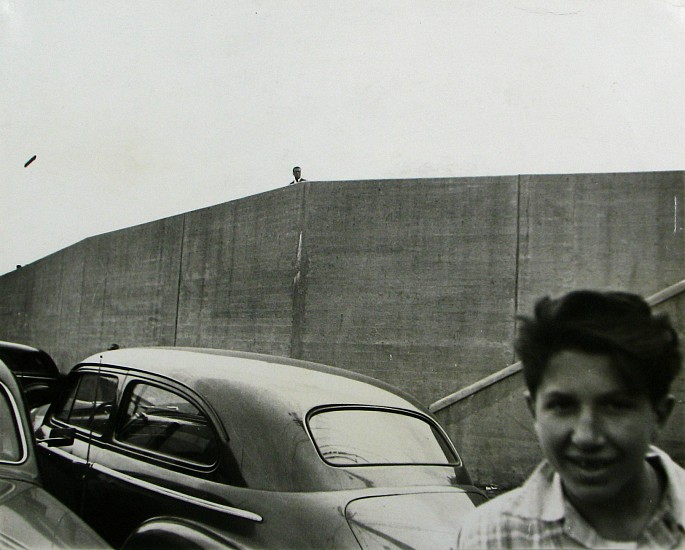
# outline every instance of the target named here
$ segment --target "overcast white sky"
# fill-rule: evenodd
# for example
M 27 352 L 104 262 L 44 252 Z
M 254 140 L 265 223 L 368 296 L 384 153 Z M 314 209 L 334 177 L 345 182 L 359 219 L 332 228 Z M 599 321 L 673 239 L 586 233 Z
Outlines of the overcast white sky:
M 292 180 L 291 167 L 298 163 L 308 180 L 336 180 L 558 173 L 685 170 L 685 0 L 344 0 L 184 1 L 0 0 L 0 182 L 3 208 L 0 218 L 0 275 L 91 236 L 282 187 Z

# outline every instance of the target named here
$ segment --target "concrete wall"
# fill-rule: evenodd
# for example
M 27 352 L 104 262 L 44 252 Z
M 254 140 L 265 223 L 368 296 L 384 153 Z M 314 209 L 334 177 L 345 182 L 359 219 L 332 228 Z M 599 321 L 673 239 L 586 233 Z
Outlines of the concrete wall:
M 180 266 L 181 240 L 184 216 L 178 216 L 87 239 L 30 265 L 0 277 L 0 339 L 24 343 L 45 349 L 54 357 L 61 370 L 65 371 L 86 355 L 104 349 L 115 342 L 143 345 L 174 345 Z
M 0 339 L 29 343 L 50 352 L 64 371 L 83 357 L 111 345 L 183 345 L 221 347 L 299 357 L 332 364 L 384 379 L 430 403 L 511 363 L 515 314 L 529 312 L 536 297 L 557 294 L 577 287 L 622 288 L 648 295 L 685 278 L 685 241 L 683 231 L 685 180 L 682 172 L 428 179 L 342 182 L 309 182 L 91 238 L 0 278 Z M 479 481 L 506 484 L 519 481 L 538 454 L 530 433 L 528 414 L 509 414 L 520 401 L 520 382 L 512 379 L 440 415 Z M 683 328 L 682 307 L 674 312 Z M 682 436 L 671 447 L 682 449 Z

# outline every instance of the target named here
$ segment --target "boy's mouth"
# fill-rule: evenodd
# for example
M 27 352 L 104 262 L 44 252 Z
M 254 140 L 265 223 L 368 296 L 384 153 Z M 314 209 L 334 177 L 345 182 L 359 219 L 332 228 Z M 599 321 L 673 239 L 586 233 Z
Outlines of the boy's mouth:
M 566 460 L 572 467 L 575 470 L 583 476 L 581 477 L 599 477 L 606 473 L 614 463 L 614 460 L 605 458 L 574 456 L 567 456 Z

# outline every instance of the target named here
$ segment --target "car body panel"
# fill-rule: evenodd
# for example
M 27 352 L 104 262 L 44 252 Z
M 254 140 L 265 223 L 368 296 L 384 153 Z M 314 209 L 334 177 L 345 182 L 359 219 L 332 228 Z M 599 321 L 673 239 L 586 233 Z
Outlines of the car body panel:
M 52 429 L 75 425 L 76 436 L 72 445 L 59 448 L 39 447 L 50 489 L 72 507 L 109 542 L 118 547 L 131 532 L 138 532 L 141 539 L 131 536 L 126 543 L 133 545 L 158 536 L 167 528 L 174 540 L 197 524 L 232 545 L 244 547 L 313 548 L 359 548 L 359 544 L 344 512 L 355 499 L 405 494 L 459 494 L 471 508 L 483 497 L 472 485 L 467 472 L 449 439 L 432 415 L 414 399 L 374 379 L 332 367 L 285 358 L 231 351 L 178 348 L 139 348 L 103 352 L 85 359 L 70 372 L 64 395 L 50 408 L 38 433 L 45 438 Z M 323 410 L 329 412 L 359 410 L 371 415 L 384 413 L 428 426 L 427 432 L 440 440 L 444 464 L 418 463 L 338 465 L 324 459 L 314 441 L 308 418 Z M 205 442 L 210 438 L 212 452 L 186 454 L 179 442 Z M 80 410 L 92 409 L 90 423 L 84 423 Z M 175 434 L 180 434 L 173 450 L 164 446 Z M 84 501 L 70 500 L 69 494 L 84 495 Z M 456 516 L 464 509 L 460 500 Z
M 107 548 L 104 542 L 92 532 L 90 528 L 84 525 L 83 521 L 48 492 L 33 483 L 0 479 L 0 548 L 11 548 L 43 549 L 48 548 Z
M 150 548 L 164 548 L 164 550 L 188 550 L 188 548 L 222 548 L 231 550 L 242 550 L 247 548 L 231 540 L 224 538 L 214 530 L 201 523 L 188 520 L 184 518 L 172 517 L 156 517 L 144 522 L 132 533 L 122 547 L 126 550 L 150 550 Z
M 473 508 L 473 503 L 467 494 L 442 489 L 441 491 L 386 495 L 378 497 L 366 497 L 353 500 L 346 506 L 345 515 L 362 548 L 389 548 L 425 550 L 447 550 L 453 548 L 457 537 L 460 519 Z

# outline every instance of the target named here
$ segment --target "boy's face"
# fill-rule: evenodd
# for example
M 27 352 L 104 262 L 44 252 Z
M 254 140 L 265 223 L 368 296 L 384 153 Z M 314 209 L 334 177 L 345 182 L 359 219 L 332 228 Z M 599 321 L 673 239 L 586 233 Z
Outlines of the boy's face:
M 645 455 L 650 445 L 667 419 L 672 403 L 671 399 L 665 399 L 654 407 L 645 392 L 637 395 L 628 391 L 617 374 L 608 356 L 590 354 L 564 349 L 552 356 L 544 373 L 535 398 L 528 398 L 538 438 L 545 456 L 561 477 L 567 495 L 573 503 L 596 503 L 608 502 L 627 496 L 639 486 L 647 473 Z

